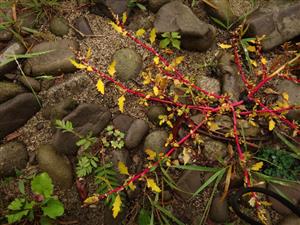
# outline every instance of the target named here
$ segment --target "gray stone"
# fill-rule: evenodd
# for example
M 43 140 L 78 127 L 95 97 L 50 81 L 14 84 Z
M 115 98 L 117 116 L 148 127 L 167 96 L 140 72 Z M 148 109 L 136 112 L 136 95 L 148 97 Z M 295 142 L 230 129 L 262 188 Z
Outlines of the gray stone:
M 121 15 L 125 12 L 127 12 L 127 16 L 129 11 L 127 1 L 121 0 L 95 0 L 96 5 L 91 8 L 91 12 L 101 16 L 105 16 L 112 19 L 114 18 L 112 14 L 113 13 L 116 15 L 123 16 Z
M 57 75 L 63 73 L 71 73 L 77 70 L 71 63 L 69 59 L 74 59 L 75 55 L 74 51 L 78 50 L 79 46 L 77 42 L 72 40 L 59 40 L 61 41 L 48 42 L 44 42 L 37 45 L 32 48 L 30 52 L 31 53 L 43 52 L 50 51 L 50 52 L 31 58 L 27 60 L 25 66 L 24 71 L 27 75 L 36 76 L 43 74 L 52 75 Z
M 238 128 L 241 134 L 242 134 L 247 137 L 249 136 L 252 137 L 260 136 L 261 134 L 261 130 L 258 125 L 256 126 L 251 125 L 247 120 L 238 120 L 237 122 Z
M 111 118 L 111 112 L 107 109 L 98 105 L 92 104 L 81 104 L 73 111 L 70 114 L 63 118 L 64 121 L 68 121 L 72 122 L 75 131 L 82 136 L 86 135 L 90 132 L 92 132 L 93 136 L 97 136 L 108 124 Z M 71 154 L 76 154 L 78 147 L 75 143 L 80 139 L 72 133 L 64 133 L 58 129 L 54 136 L 53 141 L 53 145 L 58 151 L 58 152 L 70 155 Z
M 148 118 L 151 122 L 158 123 L 159 123 L 159 116 L 161 115 L 165 115 L 167 114 L 167 110 L 163 106 L 159 105 L 155 105 L 150 107 L 147 113 Z
M 0 30 L 0 41 L 3 42 L 7 42 L 11 40 L 13 36 L 12 32 L 11 32 L 7 30 Z
M 61 17 L 53 17 L 50 22 L 50 23 L 49 27 L 51 32 L 57 36 L 62 36 L 67 35 L 69 31 L 69 27 L 68 22 L 67 20 Z
M 279 223 L 279 225 L 299 225 L 300 223 L 300 218 L 298 216 L 292 215 L 291 216 L 287 216 L 284 220 Z
M 148 124 L 143 120 L 139 119 L 135 119 L 128 130 L 127 134 L 125 138 L 125 146 L 129 149 L 131 149 L 137 147 L 141 142 L 148 132 L 149 128 Z
M 13 55 L 24 54 L 26 51 L 25 47 L 21 44 L 17 42 L 13 42 L 9 44 L 1 51 L 0 56 L 0 77 L 6 73 L 7 73 L 17 68 L 17 64 L 15 62 L 13 58 L 10 57 Z M 10 60 L 11 59 L 13 60 Z
M 289 95 L 289 97 L 288 101 L 289 105 L 300 105 L 300 85 L 288 80 L 282 80 L 277 87 L 279 93 L 281 94 L 285 92 Z M 296 109 L 294 110 L 290 110 L 287 115 L 288 118 L 292 120 L 300 120 L 300 109 Z M 283 101 L 282 97 L 278 100 Z
M 233 60 L 233 56 L 231 54 L 227 53 L 223 53 L 220 57 L 218 66 L 221 72 L 222 76 L 222 94 L 228 94 L 231 96 L 232 100 L 236 101 L 238 100 L 240 95 L 244 89 L 245 87 L 243 81 L 241 77 L 238 73 L 237 68 Z
M 195 84 L 202 89 L 208 92 L 216 94 L 220 94 L 221 88 L 220 81 L 214 78 L 213 78 L 206 76 L 198 76 L 196 79 L 196 80 Z
M 19 128 L 23 125 L 33 116 L 40 110 L 40 106 L 36 98 L 33 94 L 29 93 L 25 93 L 23 94 L 17 95 L 17 96 L 0 105 L 0 139 L 4 138 L 5 136 Z
M 147 135 L 147 136 L 144 143 L 144 148 L 145 150 L 148 149 L 152 150 L 158 153 L 165 152 L 166 152 L 167 148 L 166 146 L 165 148 L 165 144 L 169 136 L 167 132 L 162 130 L 156 130 L 158 131 L 154 131 Z
M 209 138 L 209 139 L 204 142 L 204 146 L 203 153 L 205 157 L 209 160 L 214 161 L 218 161 L 219 159 L 223 159 L 223 157 L 225 157 L 227 152 L 227 148 L 226 144 L 223 143 L 219 141 L 214 140 Z
M 24 93 L 25 91 L 25 89 L 21 86 L 15 83 L 8 82 L 2 81 L 0 81 L 0 103 L 2 103 L 11 98 L 12 98 L 21 93 Z
M 134 120 L 133 118 L 127 115 L 119 114 L 121 115 L 119 115 L 113 120 L 113 124 L 114 128 L 115 128 L 124 133 L 126 133 L 130 127 L 132 123 Z
M 246 23 L 248 27 L 247 34 L 249 36 L 254 37 L 266 35 L 266 36 L 262 41 L 262 46 L 264 50 L 269 50 L 283 43 L 292 39 L 300 34 L 300 25 L 299 27 L 300 19 L 300 1 L 285 1 L 282 5 L 282 1 L 274 1 L 265 7 L 263 7 L 251 14 Z
M 81 16 L 77 18 L 76 18 L 74 22 L 74 27 L 81 33 L 77 36 L 81 39 L 84 38 L 84 35 L 93 35 L 93 32 L 88 21 L 85 16 Z
M 31 77 L 25 76 L 21 75 L 23 76 L 19 76 L 18 75 L 17 80 L 20 82 L 31 91 L 32 91 L 32 88 L 35 92 L 39 92 L 41 90 L 41 86 L 40 82 L 35 79 Z
M 151 11 L 155 13 L 165 4 L 172 1 L 173 0 L 149 0 L 148 5 L 149 3 L 149 9 L 150 7 Z
M 276 193 L 281 194 L 281 193 L 286 197 L 287 197 L 289 201 L 290 201 L 294 204 L 298 204 L 300 201 L 300 184 L 290 183 L 289 186 L 285 186 L 277 184 L 269 184 L 268 186 L 268 190 L 270 190 Z M 271 197 L 269 197 L 269 200 L 272 204 L 272 208 L 276 210 L 279 213 L 283 215 L 291 214 L 292 213 L 290 209 L 289 209 L 285 206 L 275 199 Z
M 154 19 L 154 15 L 149 15 L 149 13 L 145 12 L 139 12 L 139 14 L 133 14 L 135 15 L 131 16 L 129 26 L 128 24 L 128 29 L 133 30 L 131 31 L 136 31 L 142 27 L 146 30 L 151 29 L 153 25 Z
M 228 222 L 229 216 L 229 212 L 228 203 L 226 197 L 223 201 L 221 198 L 221 196 L 217 195 L 213 198 L 213 200 L 210 209 L 209 217 L 215 222 L 220 223 L 224 223 Z
M 9 176 L 14 175 L 16 169 L 20 170 L 26 167 L 26 166 L 28 159 L 28 155 L 26 150 L 26 146 L 22 143 L 18 142 L 9 142 L 9 143 L 2 145 L 0 145 L 0 177 Z
M 175 191 L 179 196 L 185 200 L 187 200 L 192 197 L 193 193 L 197 191 L 202 184 L 203 178 L 203 173 L 198 171 L 186 170 L 177 182 L 176 185 L 177 186 L 179 190 L 175 190 Z
M 47 172 L 52 179 L 54 183 L 55 184 L 60 186 L 60 188 L 69 189 L 72 185 L 72 167 L 67 157 L 61 154 L 57 153 L 57 152 L 53 146 L 49 145 L 43 145 L 38 148 L 37 153 L 37 159 L 39 166 L 39 167 L 42 171 Z
M 114 53 L 112 60 L 116 60 L 116 65 L 115 70 L 116 68 L 116 74 L 119 79 L 123 81 L 128 81 L 128 80 L 136 78 L 139 74 L 142 69 L 143 65 L 143 62 L 141 56 L 134 50 L 129 48 L 125 48 L 119 50 Z
M 194 14 L 190 8 L 179 1 L 173 1 L 166 4 L 161 7 L 156 15 L 154 25 L 158 33 L 171 32 L 179 32 L 181 35 L 181 46 L 183 49 L 199 51 L 204 51 L 208 49 L 213 43 L 215 39 L 215 29 L 210 25 L 202 21 Z

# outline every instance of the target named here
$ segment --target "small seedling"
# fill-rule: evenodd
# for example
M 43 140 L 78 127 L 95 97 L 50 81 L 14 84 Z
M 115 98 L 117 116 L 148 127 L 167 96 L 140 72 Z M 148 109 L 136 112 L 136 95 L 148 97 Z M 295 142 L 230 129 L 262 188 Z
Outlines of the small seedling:
M 160 41 L 160 45 L 159 43 L 160 48 L 167 48 L 170 44 L 175 48 L 180 49 L 180 45 L 181 43 L 180 39 L 181 37 L 179 33 L 177 32 L 166 32 L 161 35 L 164 39 Z
M 31 182 L 31 191 L 34 193 L 33 198 L 29 198 L 26 194 L 22 187 L 19 192 L 23 193 L 22 197 L 16 198 L 10 203 L 8 207 L 9 213 L 6 217 L 9 224 L 12 224 L 20 221 L 24 218 L 32 222 L 41 211 L 42 215 L 40 218 L 40 224 L 49 224 L 50 219 L 55 219 L 60 216 L 64 214 L 64 207 L 62 203 L 58 200 L 56 196 L 53 196 L 53 189 L 54 187 L 51 179 L 47 173 L 41 173 L 33 178 Z
M 124 144 L 124 140 L 125 134 L 124 133 L 116 129 L 111 125 L 105 129 L 105 133 L 103 138 L 101 140 L 104 146 L 108 148 L 109 147 L 111 147 L 115 149 L 121 149 L 123 148 L 125 143 Z

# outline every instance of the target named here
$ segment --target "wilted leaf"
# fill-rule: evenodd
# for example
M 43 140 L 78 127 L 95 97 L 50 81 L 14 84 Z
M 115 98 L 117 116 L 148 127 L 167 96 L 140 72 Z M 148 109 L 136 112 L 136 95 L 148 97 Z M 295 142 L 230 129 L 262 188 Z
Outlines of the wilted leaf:
M 263 166 L 263 162 L 259 162 L 255 164 L 251 167 L 252 172 L 253 171 L 259 171 Z
M 146 149 L 145 152 L 148 156 L 147 159 L 150 160 L 155 160 L 155 159 L 157 155 L 158 154 L 154 151 L 150 149 Z
M 92 195 L 94 196 L 89 197 L 84 200 L 84 204 L 91 205 L 92 204 L 96 204 L 99 200 L 98 196 L 96 195 Z
M 113 210 L 113 217 L 116 218 L 119 213 L 120 212 L 122 203 L 120 195 L 116 195 L 118 196 L 116 197 L 114 202 L 113 205 L 112 212 Z
M 219 43 L 218 42 L 218 46 L 223 49 L 228 49 L 232 47 L 233 46 L 229 44 Z
M 119 99 L 118 97 L 118 103 L 119 109 L 123 114 L 124 110 L 124 107 L 125 97 L 123 94 Z
M 275 127 L 276 124 L 274 120 L 271 119 L 269 122 L 269 130 L 272 131 Z
M 287 92 L 284 92 L 283 91 L 282 96 L 287 102 L 289 100 L 289 96 Z
M 156 37 L 156 28 L 153 28 L 150 33 L 150 35 L 149 39 L 152 45 L 155 41 Z
M 159 57 L 157 56 L 156 55 L 153 59 L 154 63 L 157 65 L 159 62 Z
M 209 130 L 211 131 L 215 131 L 220 129 L 219 125 L 217 123 L 209 121 L 210 122 L 207 122 L 208 127 L 209 125 Z
M 74 65 L 77 69 L 86 69 L 87 66 L 76 62 L 75 60 L 71 59 L 68 60 L 72 63 L 70 64 Z
M 96 86 L 98 91 L 102 94 L 104 94 L 105 91 L 104 84 L 101 79 L 99 79 Z
M 109 75 L 111 75 L 113 77 L 116 71 L 115 66 L 116 66 L 116 62 L 114 59 L 110 65 L 109 64 L 108 71 Z
M 278 94 L 278 92 L 277 92 L 271 88 L 266 88 L 264 91 L 264 93 L 269 94 Z
M 137 33 L 135 33 L 137 37 L 141 37 L 144 36 L 144 35 L 146 31 L 142 28 L 140 28 L 140 29 L 135 32 Z
M 160 193 L 161 191 L 161 190 L 157 185 L 153 179 L 146 179 L 147 181 L 147 187 L 151 189 L 153 192 Z
M 256 50 L 255 46 L 248 46 L 247 49 L 249 52 L 255 52 Z
M 155 96 L 158 96 L 159 94 L 159 90 L 155 85 L 153 88 L 153 92 Z
M 124 163 L 120 161 L 119 163 L 118 161 L 118 169 L 120 173 L 121 174 L 125 175 L 129 175 L 128 170 L 128 169 Z
M 264 57 L 261 58 L 261 63 L 265 65 L 267 62 L 266 58 Z
M 190 153 L 190 149 L 186 148 L 184 148 L 183 151 L 183 159 L 184 165 L 188 163 L 189 162 L 191 158 Z
M 117 32 L 122 33 L 122 28 L 115 23 L 111 21 L 109 23 Z

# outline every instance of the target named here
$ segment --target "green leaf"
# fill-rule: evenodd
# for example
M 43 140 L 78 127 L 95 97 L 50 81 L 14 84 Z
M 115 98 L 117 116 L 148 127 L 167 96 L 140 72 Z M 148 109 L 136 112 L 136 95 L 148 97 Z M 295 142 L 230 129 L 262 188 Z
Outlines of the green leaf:
M 173 39 L 177 39 L 181 38 L 181 34 L 180 36 L 179 32 L 173 32 L 172 31 L 171 36 Z
M 18 183 L 18 188 L 21 194 L 25 195 L 25 190 L 24 181 L 23 180 L 19 180 Z
M 149 211 L 142 208 L 139 213 L 138 220 L 138 225 L 148 225 L 150 224 L 151 216 L 150 218 L 150 213 Z
M 52 181 L 48 174 L 44 172 L 45 173 L 42 173 L 33 178 L 33 179 L 31 182 L 31 188 L 34 193 L 40 194 L 47 198 L 51 196 L 53 192 L 53 187 Z
M 42 207 L 43 214 L 53 219 L 54 219 L 62 215 L 63 215 L 64 211 L 64 207 L 62 203 L 58 200 L 53 198 L 51 198 L 47 201 L 46 205 Z
M 53 223 L 51 219 L 45 216 L 42 216 L 40 220 L 40 224 L 43 225 L 53 225 L 56 223 Z
M 154 202 L 151 201 L 151 204 L 156 208 L 163 213 L 168 217 L 173 220 L 176 224 L 181 225 L 186 225 L 177 218 L 169 211 L 158 204 Z
M 7 219 L 9 224 L 12 224 L 19 221 L 25 216 L 28 214 L 29 210 L 25 210 L 12 214 L 6 216 Z
M 161 40 L 159 45 L 161 49 L 162 48 L 165 48 L 169 45 L 170 41 L 170 39 L 166 38 L 162 40 Z
M 19 210 L 21 210 L 25 202 L 25 199 L 23 198 L 16 198 L 14 201 L 9 204 L 8 209 L 16 211 Z
M 180 49 L 180 44 L 181 44 L 180 40 L 173 39 L 172 42 L 172 46 L 178 49 Z
M 171 166 L 174 168 L 188 170 L 196 171 L 207 172 L 216 172 L 220 170 L 221 168 L 205 167 L 201 166 L 189 165 L 179 165 L 175 166 Z
M 146 11 L 146 7 L 143 5 L 139 3 L 136 3 L 137 7 L 144 11 Z

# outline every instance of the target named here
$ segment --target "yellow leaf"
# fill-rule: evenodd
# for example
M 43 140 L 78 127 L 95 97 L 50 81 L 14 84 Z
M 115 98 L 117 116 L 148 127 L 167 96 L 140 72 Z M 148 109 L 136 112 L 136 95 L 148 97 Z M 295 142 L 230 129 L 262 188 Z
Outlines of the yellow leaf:
M 266 58 L 264 57 L 261 58 L 261 63 L 265 65 L 267 62 Z
M 276 124 L 274 120 L 271 119 L 269 122 L 269 130 L 272 131 L 275 127 Z
M 93 70 L 94 69 L 90 66 L 89 66 L 85 69 L 89 72 L 92 72 Z
M 124 107 L 125 97 L 123 94 L 118 100 L 119 111 L 120 110 L 123 114 L 124 110 Z
M 122 28 L 115 23 L 111 21 L 109 23 L 117 32 L 122 33 Z
M 137 30 L 135 34 L 136 34 L 137 37 L 140 37 L 144 36 L 144 35 L 146 31 L 142 28 L 138 30 Z
M 103 95 L 105 91 L 104 84 L 101 79 L 99 79 L 96 85 L 98 91 Z
M 282 96 L 287 102 L 289 100 L 289 96 L 287 92 L 284 92 L 283 91 Z
M 76 62 L 75 60 L 71 59 L 68 60 L 72 63 L 70 64 L 74 65 L 77 69 L 86 69 L 87 66 Z
M 89 197 L 84 200 L 84 204 L 85 204 L 89 205 L 97 203 L 99 200 L 98 196 L 96 195 L 92 195 L 94 196 Z
M 191 152 L 190 149 L 186 148 L 184 148 L 183 151 L 183 155 L 182 160 L 183 158 L 184 165 L 188 163 L 189 162 L 191 158 L 190 153 Z
M 86 55 L 86 59 L 89 59 L 91 57 L 92 53 L 91 47 L 89 47 L 87 52 Z
M 113 217 L 116 218 L 119 213 L 120 212 L 122 203 L 120 195 L 118 194 L 114 201 L 112 210 L 113 212 Z
M 132 181 L 131 183 L 128 184 L 130 185 L 128 185 L 130 189 L 130 190 L 134 191 L 136 188 L 136 187 L 133 183 Z
M 176 58 L 172 60 L 171 64 L 174 68 L 175 67 L 181 63 L 184 59 L 184 56 L 178 56 L 180 57 L 176 57 Z
M 114 59 L 110 65 L 109 64 L 108 71 L 109 75 L 111 75 L 113 77 L 116 71 L 115 66 L 116 66 L 116 62 Z
M 160 193 L 161 191 L 161 190 L 157 185 L 153 179 L 146 179 L 147 181 L 147 187 L 151 189 L 153 192 Z
M 124 163 L 120 161 L 119 163 L 118 161 L 118 169 L 120 173 L 121 174 L 125 175 L 129 175 L 128 170 L 128 169 Z
M 157 65 L 159 62 L 159 57 L 157 56 L 156 55 L 153 59 L 154 63 Z
M 257 67 L 257 62 L 254 60 L 250 59 L 251 64 L 255 67 Z
M 148 156 L 147 159 L 150 160 L 155 160 L 157 153 L 154 151 L 150 149 L 146 149 L 145 152 Z
M 159 90 L 155 85 L 153 88 L 154 95 L 157 96 L 159 95 Z
M 217 123 L 209 121 L 210 122 L 207 122 L 208 127 L 209 125 L 209 130 L 211 131 L 215 131 L 221 128 L 219 126 Z
M 156 28 L 153 28 L 150 33 L 150 35 L 149 39 L 152 45 L 155 41 L 156 37 Z
M 125 11 L 122 16 L 122 23 L 125 24 L 127 20 L 127 13 Z
M 263 166 L 263 162 L 259 162 L 255 164 L 251 167 L 252 172 L 253 171 L 259 171 Z
M 229 44 L 219 43 L 218 42 L 218 46 L 223 49 L 228 49 L 232 47 L 233 46 Z
M 247 49 L 249 52 L 255 52 L 256 50 L 255 46 L 248 46 Z

